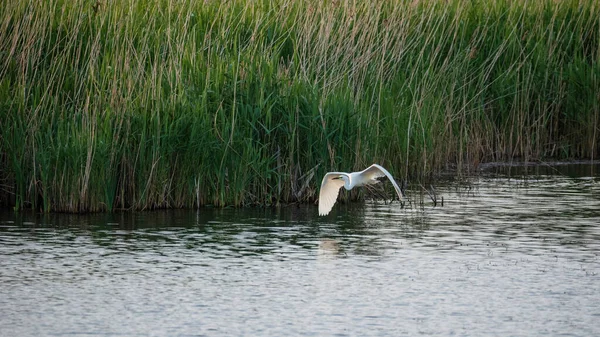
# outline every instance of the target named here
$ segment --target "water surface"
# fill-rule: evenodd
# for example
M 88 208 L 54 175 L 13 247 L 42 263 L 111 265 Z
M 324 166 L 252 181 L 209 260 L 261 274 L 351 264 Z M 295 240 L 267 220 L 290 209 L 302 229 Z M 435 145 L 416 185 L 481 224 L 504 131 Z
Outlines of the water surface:
M 559 171 L 526 173 L 489 170 L 483 176 L 436 185 L 438 199 L 444 198 L 444 206 L 436 206 L 417 189 L 407 191 L 413 203 L 402 208 L 399 203 L 367 202 L 336 205 L 328 217 L 318 217 L 316 205 L 275 209 L 216 209 L 85 215 L 47 215 L 0 212 L 0 336 L 277 336 L 320 335 L 357 336 L 383 335 L 540 336 L 558 335 L 581 336 L 600 335 L 600 178 L 594 169 L 573 175 Z

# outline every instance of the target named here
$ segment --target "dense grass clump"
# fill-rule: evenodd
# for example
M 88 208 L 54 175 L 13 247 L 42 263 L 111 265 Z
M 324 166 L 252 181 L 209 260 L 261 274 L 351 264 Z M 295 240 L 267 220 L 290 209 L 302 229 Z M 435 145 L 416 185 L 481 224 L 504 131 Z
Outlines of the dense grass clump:
M 600 153 L 600 6 L 598 1 L 505 0 L 327 1 L 258 0 L 204 1 L 63 0 L 27 1 L 7 0 L 0 7 L 0 202 L 20 209 L 32 207 L 46 211 L 88 211 L 261 204 L 314 201 L 322 175 L 329 170 L 357 170 L 378 161 L 399 177 L 432 174 L 452 164 L 464 169 L 483 161 L 559 158 L 596 158 Z

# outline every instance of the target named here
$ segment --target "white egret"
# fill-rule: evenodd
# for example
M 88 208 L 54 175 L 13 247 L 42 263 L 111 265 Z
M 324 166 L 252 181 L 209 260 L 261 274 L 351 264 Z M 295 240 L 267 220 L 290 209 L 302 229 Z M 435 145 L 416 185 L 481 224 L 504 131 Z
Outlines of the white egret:
M 336 202 L 340 188 L 343 186 L 346 190 L 350 190 L 355 187 L 360 186 L 375 184 L 380 181 L 376 178 L 387 177 L 393 185 L 397 193 L 400 200 L 402 200 L 403 195 L 399 187 L 390 173 L 380 165 L 374 164 L 364 170 L 359 172 L 353 172 L 349 173 L 343 172 L 328 172 L 323 178 L 319 195 L 319 215 L 327 215 L 331 210 Z

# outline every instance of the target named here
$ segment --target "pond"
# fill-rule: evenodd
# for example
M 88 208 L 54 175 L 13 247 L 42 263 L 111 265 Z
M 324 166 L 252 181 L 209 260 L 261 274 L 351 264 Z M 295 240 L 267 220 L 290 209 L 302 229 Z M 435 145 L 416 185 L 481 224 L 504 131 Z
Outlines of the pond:
M 559 335 L 582 336 L 600 335 L 600 175 L 597 166 L 583 165 L 557 167 L 489 167 L 479 176 L 436 183 L 437 206 L 417 188 L 408 191 L 411 204 L 375 202 L 338 203 L 327 217 L 318 217 L 316 205 L 292 206 L 275 209 L 211 209 L 82 215 L 13 213 L 9 211 L 0 212 L 0 336 L 309 336 L 488 335 L 537 336 Z

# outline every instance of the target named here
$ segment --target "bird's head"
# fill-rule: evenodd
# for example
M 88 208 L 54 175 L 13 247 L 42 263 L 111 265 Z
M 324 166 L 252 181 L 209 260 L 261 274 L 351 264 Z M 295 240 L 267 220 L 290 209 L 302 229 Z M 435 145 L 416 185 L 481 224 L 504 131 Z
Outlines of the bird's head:
M 346 175 L 341 174 L 332 178 L 332 180 L 337 180 L 335 181 L 341 180 L 343 181 L 345 185 L 346 185 L 350 183 L 349 177 Z

